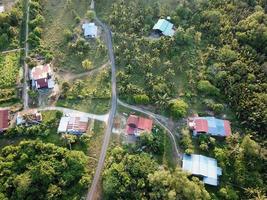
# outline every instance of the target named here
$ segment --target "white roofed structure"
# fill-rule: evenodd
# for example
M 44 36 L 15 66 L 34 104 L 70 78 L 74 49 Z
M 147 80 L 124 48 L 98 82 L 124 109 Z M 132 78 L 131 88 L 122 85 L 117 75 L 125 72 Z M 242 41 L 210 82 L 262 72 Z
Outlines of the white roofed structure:
M 183 157 L 183 162 L 182 166 L 183 170 L 184 170 L 194 175 L 196 175 L 202 177 L 203 177 L 203 182 L 210 185 L 217 186 L 218 184 L 218 176 L 222 175 L 222 171 L 220 167 L 217 166 L 217 162 L 215 159 L 208 157 L 194 154 L 188 155 L 185 154 Z
M 84 29 L 84 37 L 89 38 L 96 38 L 97 36 L 97 25 L 96 27 L 95 23 L 84 23 L 82 26 L 83 31 Z

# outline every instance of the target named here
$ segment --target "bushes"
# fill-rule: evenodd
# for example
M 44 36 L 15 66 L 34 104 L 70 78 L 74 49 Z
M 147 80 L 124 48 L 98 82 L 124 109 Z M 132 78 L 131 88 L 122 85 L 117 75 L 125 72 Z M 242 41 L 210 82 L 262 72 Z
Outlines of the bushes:
M 145 94 L 141 94 L 139 95 L 134 95 L 133 99 L 134 97 L 134 102 L 137 104 L 144 104 L 145 105 L 149 103 L 150 101 L 149 97 Z
M 184 117 L 186 115 L 188 108 L 188 104 L 182 100 L 180 99 L 174 99 L 176 100 L 171 100 L 169 103 L 169 109 L 170 115 L 177 119 Z
M 206 95 L 209 95 L 214 96 L 219 95 L 219 89 L 214 86 L 207 80 L 200 80 L 198 83 L 197 87 L 198 91 Z

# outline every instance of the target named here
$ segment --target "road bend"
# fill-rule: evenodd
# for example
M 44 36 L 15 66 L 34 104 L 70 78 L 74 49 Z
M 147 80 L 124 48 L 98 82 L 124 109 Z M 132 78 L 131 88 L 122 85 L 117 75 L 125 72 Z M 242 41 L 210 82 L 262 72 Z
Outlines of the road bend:
M 139 108 L 135 106 L 127 104 L 118 99 L 117 100 L 119 105 L 120 105 L 127 108 L 134 110 L 138 112 L 140 112 L 149 116 L 154 119 L 155 122 L 160 126 L 165 129 L 165 130 L 168 134 L 172 140 L 173 146 L 175 150 L 176 157 L 180 159 L 181 161 L 182 157 L 182 156 L 178 149 L 175 137 L 173 133 L 171 132 L 169 128 L 164 125 L 161 121 L 166 121 L 166 117 L 153 113 L 149 111 L 147 111 L 141 108 Z
M 29 108 L 28 103 L 29 102 L 28 89 L 29 71 L 28 64 L 26 63 L 26 59 L 28 56 L 29 46 L 28 42 L 29 26 L 28 27 L 29 21 L 29 16 L 30 4 L 30 0 L 27 0 L 26 5 L 26 14 L 25 37 L 25 48 L 24 46 L 25 51 L 24 68 L 24 74 L 23 91 L 23 101 L 24 109 L 28 109 Z
M 103 23 L 96 17 L 96 21 L 103 29 L 105 33 L 106 40 L 108 51 L 109 56 L 111 64 L 111 69 L 112 75 L 111 79 L 112 85 L 112 104 L 108 120 L 107 127 L 105 133 L 100 156 L 98 162 L 98 163 L 94 176 L 92 184 L 88 192 L 86 200 L 92 200 L 96 197 L 93 195 L 95 195 L 98 183 L 100 179 L 102 169 L 103 169 L 105 159 L 112 130 L 113 122 L 115 116 L 117 104 L 116 82 L 116 72 L 115 61 L 112 42 L 112 37 L 111 32 L 108 27 L 108 26 Z

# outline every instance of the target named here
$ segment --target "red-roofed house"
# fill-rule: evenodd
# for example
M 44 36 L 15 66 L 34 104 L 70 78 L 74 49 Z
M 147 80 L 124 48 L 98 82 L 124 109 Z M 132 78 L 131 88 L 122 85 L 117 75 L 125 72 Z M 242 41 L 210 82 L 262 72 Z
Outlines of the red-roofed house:
M 0 110 L 0 132 L 2 132 L 6 130 L 8 128 L 9 124 L 9 111 L 7 110 Z
M 189 127 L 193 132 L 194 135 L 205 134 L 209 134 L 214 136 L 225 137 L 231 135 L 231 128 L 230 123 L 228 120 L 224 120 L 218 119 L 214 117 L 192 117 L 194 118 L 189 118 L 188 123 Z
M 39 89 L 48 88 L 50 89 L 53 88 L 55 83 L 54 82 L 52 78 L 52 70 L 50 64 L 45 64 L 47 65 L 40 65 L 35 67 L 31 70 L 30 77 L 32 81 L 32 87 Z
M 127 121 L 126 129 L 126 133 L 129 135 L 134 135 L 138 136 L 142 133 L 144 132 L 151 133 L 153 124 L 153 121 L 150 119 L 141 117 L 134 115 L 130 115 Z

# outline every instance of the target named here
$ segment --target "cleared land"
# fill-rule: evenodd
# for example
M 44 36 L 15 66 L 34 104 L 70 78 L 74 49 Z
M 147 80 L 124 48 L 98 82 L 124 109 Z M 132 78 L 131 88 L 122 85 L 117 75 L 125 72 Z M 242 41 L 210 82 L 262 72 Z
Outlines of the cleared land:
M 63 83 L 62 93 L 57 103 L 57 106 L 66 107 L 85 112 L 99 114 L 104 114 L 109 111 L 110 103 L 110 98 L 111 94 L 109 74 L 107 69 L 104 69 L 89 77 L 80 80 L 76 80 L 73 84 Z
M 86 71 L 82 66 L 82 61 L 89 59 L 92 63 L 92 68 L 99 67 L 104 64 L 107 60 L 107 54 L 102 39 L 101 31 L 99 30 L 100 37 L 95 40 L 84 40 L 82 33 L 82 24 L 85 19 L 85 15 L 89 8 L 89 3 L 85 0 L 73 0 L 67 2 L 63 0 L 57 1 L 45 1 L 44 6 L 45 27 L 42 39 L 42 45 L 53 53 L 54 57 L 54 65 L 60 70 L 65 70 L 76 73 L 80 73 Z

